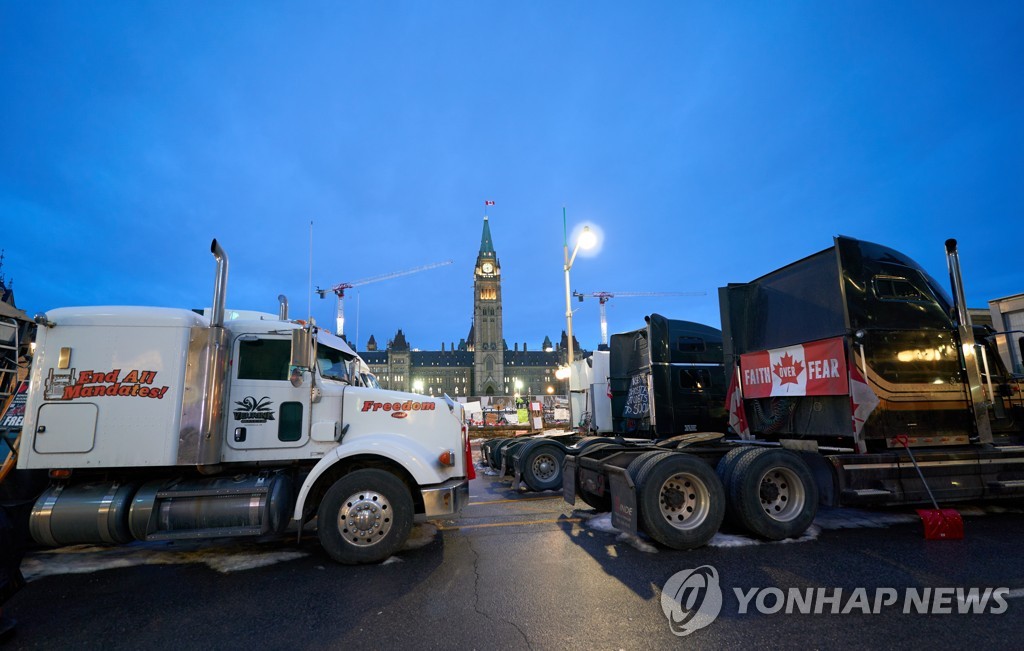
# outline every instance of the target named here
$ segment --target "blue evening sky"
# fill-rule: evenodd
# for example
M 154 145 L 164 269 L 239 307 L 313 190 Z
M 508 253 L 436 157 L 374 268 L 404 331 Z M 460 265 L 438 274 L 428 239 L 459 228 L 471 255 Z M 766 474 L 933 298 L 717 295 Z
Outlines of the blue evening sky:
M 570 227 L 590 222 L 604 234 L 599 252 L 576 260 L 571 288 L 586 292 L 708 292 L 702 297 L 614 298 L 608 305 L 610 332 L 635 329 L 650 311 L 718 325 L 717 286 L 746 281 L 829 246 L 840 233 L 901 249 L 947 284 L 943 241 L 958 238 L 970 305 L 1024 291 L 1021 250 L 1024 225 L 1024 2 L 536 2 L 8 2 L 0 4 L 0 239 L 19 306 L 31 313 L 68 305 L 134 304 L 191 307 L 209 305 L 215 272 L 208 241 L 218 237 L 230 256 L 229 307 L 275 311 L 278 293 L 290 296 L 293 316 L 305 316 L 309 302 L 310 228 L 313 221 L 312 283 L 323 287 L 451 259 L 452 265 L 349 290 L 346 331 L 363 345 L 371 333 L 383 344 L 401 327 L 414 347 L 433 349 L 467 336 L 471 321 L 473 264 L 479 245 L 485 199 L 502 268 L 505 340 L 534 347 L 565 329 L 561 207 L 567 208 Z M 586 349 L 599 343 L 598 303 L 575 303 L 577 335 Z M 312 316 L 333 328 L 334 301 L 312 297 Z

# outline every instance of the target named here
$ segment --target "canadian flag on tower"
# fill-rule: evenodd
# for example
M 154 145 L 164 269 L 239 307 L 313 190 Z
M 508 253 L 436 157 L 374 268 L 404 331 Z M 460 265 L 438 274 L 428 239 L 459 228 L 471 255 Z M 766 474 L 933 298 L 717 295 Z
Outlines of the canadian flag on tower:
M 491 200 L 485 200 L 485 206 L 491 206 L 495 205 L 495 202 Z

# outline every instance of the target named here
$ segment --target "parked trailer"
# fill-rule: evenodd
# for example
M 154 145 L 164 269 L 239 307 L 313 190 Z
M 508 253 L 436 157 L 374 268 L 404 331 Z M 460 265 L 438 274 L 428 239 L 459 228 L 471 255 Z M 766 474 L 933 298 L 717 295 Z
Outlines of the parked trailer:
M 929 487 L 942 503 L 1024 496 L 1024 377 L 1008 374 L 993 346 L 993 332 L 972 325 L 966 308 L 955 240 L 947 241 L 947 258 L 955 300 L 912 259 L 887 247 L 839 236 L 830 248 L 745 284 L 734 284 L 720 289 L 724 370 L 731 384 L 724 404 L 707 403 L 707 409 L 728 407 L 732 435 L 727 441 L 723 431 L 689 433 L 660 429 L 659 394 L 649 390 L 648 418 L 656 443 L 603 442 L 567 457 L 562 483 L 566 501 L 610 506 L 615 526 L 628 532 L 643 531 L 665 546 L 681 549 L 705 545 L 725 518 L 762 539 L 779 539 L 801 535 L 812 522 L 819 502 L 829 505 L 908 505 L 927 501 L 927 487 L 917 475 L 905 445 L 912 447 Z M 662 347 L 672 341 L 647 342 Z

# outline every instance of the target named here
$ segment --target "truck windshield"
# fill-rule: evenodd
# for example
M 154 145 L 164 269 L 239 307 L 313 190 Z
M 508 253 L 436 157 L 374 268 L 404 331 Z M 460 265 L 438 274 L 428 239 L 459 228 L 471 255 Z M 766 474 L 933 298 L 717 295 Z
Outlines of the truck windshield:
M 884 264 L 893 264 L 912 269 L 918 273 L 923 280 L 935 301 L 946 314 L 950 314 L 953 304 L 952 299 L 944 287 L 925 271 L 923 267 L 906 255 L 887 247 L 867 242 L 860 242 L 860 246 L 866 257 Z
M 352 358 L 346 355 L 339 350 L 321 344 L 317 346 L 317 360 L 321 375 L 325 378 L 349 382 L 351 381 L 348 371 L 348 363 Z

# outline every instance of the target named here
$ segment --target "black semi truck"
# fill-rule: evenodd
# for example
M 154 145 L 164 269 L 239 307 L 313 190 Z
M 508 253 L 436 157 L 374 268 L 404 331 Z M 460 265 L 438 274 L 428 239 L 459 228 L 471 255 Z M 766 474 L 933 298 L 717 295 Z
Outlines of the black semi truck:
M 723 364 L 723 343 L 721 330 L 706 325 L 653 314 L 645 318 L 645 326 L 632 332 L 612 335 L 608 353 L 597 352 L 591 357 L 577 362 L 578 370 L 603 354 L 608 356 L 607 377 L 595 377 L 589 392 L 590 411 L 597 412 L 599 401 L 611 401 L 612 427 L 610 431 L 589 430 L 485 440 L 481 446 L 482 461 L 502 474 L 514 474 L 516 487 L 522 482 L 533 491 L 557 489 L 563 485 L 562 472 L 565 458 L 590 445 L 601 443 L 629 442 L 637 445 L 667 438 L 681 432 L 725 431 L 728 419 L 724 401 L 727 387 Z M 593 364 L 595 371 L 602 364 Z
M 730 284 L 719 291 L 723 329 L 717 346 L 714 329 L 703 325 L 702 336 L 672 332 L 673 321 L 652 314 L 645 329 L 612 337 L 614 437 L 588 438 L 566 449 L 562 479 L 565 500 L 611 509 L 617 528 L 645 532 L 663 545 L 681 549 L 705 545 L 725 519 L 762 538 L 777 539 L 801 535 L 813 520 L 818 505 L 896 505 L 925 503 L 929 486 L 941 503 L 1024 496 L 1024 377 L 1008 374 L 994 345 L 992 330 L 973 326 L 966 307 L 955 240 L 946 243 L 953 298 L 913 260 L 891 248 L 838 236 L 832 247 L 745 284 Z M 676 353 L 700 350 L 705 356 L 699 364 L 677 361 Z M 928 486 L 920 479 L 907 449 L 912 448 Z

